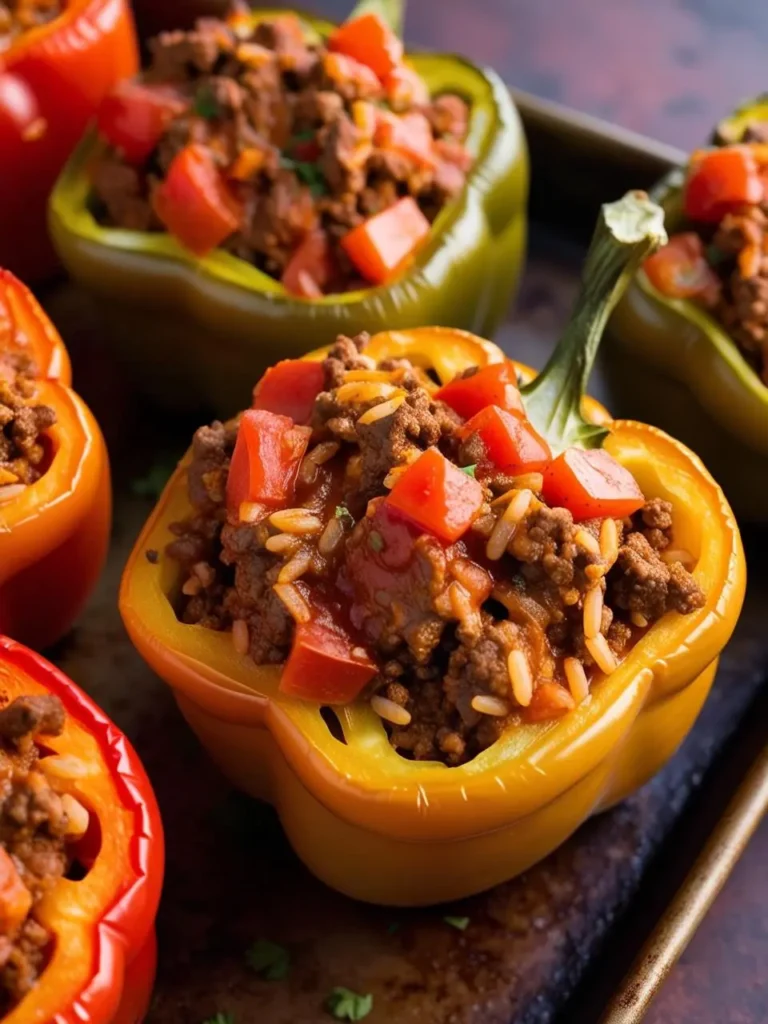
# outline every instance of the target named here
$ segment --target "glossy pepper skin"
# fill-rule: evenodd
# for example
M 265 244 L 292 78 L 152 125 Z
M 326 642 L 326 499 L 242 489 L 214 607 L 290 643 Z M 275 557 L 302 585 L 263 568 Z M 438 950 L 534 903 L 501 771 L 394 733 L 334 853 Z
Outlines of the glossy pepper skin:
M 476 160 L 461 194 L 442 211 L 411 266 L 387 285 L 308 301 L 288 294 L 279 282 L 219 248 L 203 259 L 196 259 L 167 234 L 134 232 L 100 227 L 86 207 L 89 190 L 88 168 L 103 150 L 93 133 L 84 140 L 59 178 L 50 203 L 50 228 L 62 260 L 73 277 L 105 301 L 122 355 L 141 371 L 142 387 L 152 388 L 161 402 L 198 406 L 201 402 L 227 417 L 248 402 L 248 381 L 259 369 L 325 344 L 330 335 L 438 322 L 491 334 L 503 317 L 522 268 L 525 246 L 529 159 L 520 119 L 506 87 L 497 75 L 452 55 L 416 54 L 409 58 L 435 95 L 453 89 L 472 103 L 467 143 Z M 335 26 L 317 19 L 302 18 L 312 30 L 326 37 Z M 256 22 L 278 11 L 253 11 Z
M 183 713 L 218 765 L 238 787 L 275 805 L 298 856 L 325 882 L 356 898 L 379 903 L 411 905 L 436 903 L 486 889 L 528 868 L 567 838 L 591 813 L 617 802 L 644 782 L 672 755 L 692 724 L 711 685 L 719 653 L 733 629 L 744 593 L 744 562 L 737 526 L 719 488 L 693 454 L 655 428 L 629 421 L 615 421 L 593 400 L 585 399 L 581 408 L 589 421 L 610 425 L 605 448 L 635 475 L 647 497 L 660 496 L 675 502 L 675 541 L 697 556 L 696 578 L 707 595 L 706 606 L 688 617 L 669 615 L 653 626 L 616 671 L 593 688 L 592 698 L 556 722 L 516 726 L 469 764 L 454 768 L 406 760 L 392 750 L 381 722 L 363 699 L 337 710 L 346 743 L 334 739 L 315 705 L 279 694 L 280 667 L 258 666 L 235 652 L 230 635 L 180 623 L 171 602 L 180 582 L 177 565 L 161 553 L 172 537 L 168 525 L 189 515 L 184 459 L 139 538 L 123 577 L 120 610 L 134 644 L 156 672 L 171 685 Z M 435 370 L 442 383 L 470 365 L 485 366 L 505 359 L 497 346 L 463 332 L 437 327 L 377 334 L 366 352 L 375 359 L 404 356 Z M 146 559 L 147 548 L 161 552 L 157 565 Z M 523 381 L 533 378 L 533 370 L 517 365 Z
M 57 421 L 47 432 L 51 451 L 50 463 L 40 479 L 12 498 L 0 501 L 0 630 L 38 649 L 54 643 L 69 629 L 97 581 L 106 555 L 111 523 L 111 491 L 106 446 L 97 423 L 81 398 L 72 389 L 69 357 L 59 335 L 28 289 L 8 271 L 0 271 L 0 351 L 25 352 L 33 359 L 39 373 L 36 400 L 55 409 Z
M 768 477 L 768 389 L 728 334 L 709 312 L 693 301 L 664 297 L 640 270 L 614 312 L 605 346 L 612 384 L 628 414 L 649 419 L 693 447 L 722 486 L 737 515 L 746 521 L 768 521 L 768 491 L 763 483 Z M 669 235 L 686 229 L 681 197 L 686 173 L 678 168 L 662 178 L 651 195 L 664 208 Z M 738 142 L 750 119 L 768 119 L 768 104 L 764 98 L 740 110 L 719 126 L 717 136 L 721 141 Z
M 99 828 L 89 827 L 79 851 L 88 873 L 79 882 L 62 878 L 38 904 L 36 916 L 55 939 L 54 951 L 37 984 L 2 1021 L 9 1024 L 140 1024 L 148 1008 L 154 979 L 156 959 L 155 919 L 163 877 L 164 845 L 161 820 L 151 785 L 137 756 L 126 737 L 78 687 L 49 662 L 13 640 L 0 635 L 0 686 L 9 699 L 25 694 L 49 693 L 61 698 L 67 715 L 63 734 L 45 738 L 45 745 L 57 755 L 76 757 L 86 765 L 86 773 L 68 783 L 68 791 L 88 807 Z
M 63 165 L 81 137 L 103 96 L 121 79 L 138 71 L 138 48 L 128 0 L 68 0 L 61 15 L 48 24 L 23 34 L 0 58 L 0 195 L 4 196 L 0 216 L 0 266 L 8 267 L 26 281 L 35 281 L 54 270 L 58 262 L 49 238 L 46 221 L 48 196 Z

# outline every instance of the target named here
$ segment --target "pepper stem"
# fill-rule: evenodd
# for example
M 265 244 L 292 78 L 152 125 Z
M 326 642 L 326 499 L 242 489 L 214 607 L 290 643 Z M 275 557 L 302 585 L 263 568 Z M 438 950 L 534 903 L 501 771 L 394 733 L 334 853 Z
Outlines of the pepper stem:
M 347 19 L 351 20 L 364 14 L 371 13 L 379 15 L 398 37 L 402 38 L 404 24 L 406 0 L 358 0 Z
M 582 272 L 582 284 L 570 321 L 555 350 L 541 373 L 522 390 L 527 416 L 557 455 L 570 445 L 588 448 L 600 447 L 608 431 L 586 421 L 581 414 L 581 403 L 608 318 L 632 277 L 646 257 L 667 241 L 662 208 L 640 191 L 628 192 L 621 200 L 602 206 Z

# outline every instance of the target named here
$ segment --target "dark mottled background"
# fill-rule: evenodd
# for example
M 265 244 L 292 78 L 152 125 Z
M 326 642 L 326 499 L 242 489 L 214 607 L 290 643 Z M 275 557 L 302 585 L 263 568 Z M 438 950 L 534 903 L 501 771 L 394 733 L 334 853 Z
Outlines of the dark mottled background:
M 493 65 L 509 83 L 686 149 L 704 141 L 716 120 L 744 98 L 768 88 L 768 4 L 763 0 L 446 0 L 411 0 L 405 35 L 410 46 L 460 51 L 473 60 Z M 768 1001 L 768 826 L 762 828 L 648 1015 L 651 1024 L 761 1024 Z M 136 0 L 144 30 L 154 29 L 178 20 L 180 11 L 215 7 L 217 0 Z M 331 17 L 341 17 L 350 8 L 347 0 L 307 0 L 301 5 Z M 567 1024 L 582 1024 L 579 1011 Z

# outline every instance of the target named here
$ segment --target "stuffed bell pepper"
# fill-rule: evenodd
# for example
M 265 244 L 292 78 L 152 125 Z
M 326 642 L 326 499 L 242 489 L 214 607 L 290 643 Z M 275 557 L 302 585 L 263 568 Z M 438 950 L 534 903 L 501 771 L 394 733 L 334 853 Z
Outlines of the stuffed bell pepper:
M 722 484 L 738 515 L 763 522 L 768 518 L 768 143 L 768 107 L 757 101 L 721 124 L 715 136 L 722 146 L 694 152 L 686 169 L 672 171 L 657 187 L 653 195 L 664 208 L 671 237 L 667 245 L 648 258 L 614 314 L 610 329 L 616 353 L 612 361 L 627 408 L 634 414 L 647 416 L 693 446 Z
M 96 131 L 86 138 L 58 182 L 50 208 L 51 230 L 68 271 L 105 301 L 123 355 L 137 367 L 143 387 L 153 389 L 163 402 L 206 403 L 229 416 L 248 399 L 248 372 L 324 344 L 339 327 L 347 333 L 436 322 L 489 332 L 501 321 L 518 276 L 524 252 L 527 155 L 519 117 L 499 77 L 455 57 L 422 54 L 405 57 L 398 33 L 402 3 L 363 3 L 342 26 L 267 9 L 233 14 L 228 20 L 200 19 L 193 30 L 162 33 L 151 44 L 151 63 L 142 80 L 122 84 L 102 103 Z
M 8 0 L 0 5 L 0 237 L 0 266 L 6 266 L 26 280 L 34 281 L 56 269 L 56 257 L 47 233 L 47 199 L 58 175 L 103 98 L 121 78 L 134 75 L 138 68 L 138 49 L 128 0 Z
M 0 993 L 0 1015 L 5 1024 L 53 1023 L 60 1024 L 139 1024 L 148 1008 L 155 972 L 156 950 L 154 923 L 163 875 L 163 835 L 157 806 L 148 778 L 127 739 L 84 693 L 50 663 L 14 641 L 0 636 Z
M 29 290 L 7 271 L 0 271 L 0 630 L 38 649 L 52 644 L 69 629 L 96 582 L 104 562 L 110 533 L 111 497 L 107 452 L 99 427 L 81 398 L 72 390 L 69 358 L 60 338 Z
M 737 526 L 721 492 L 695 456 L 673 439 L 642 423 L 611 420 L 583 391 L 608 312 L 632 270 L 664 236 L 661 210 L 639 192 L 605 208 L 585 269 L 584 291 L 558 350 L 538 378 L 488 342 L 459 330 L 434 327 L 339 338 L 330 349 L 276 364 L 256 385 L 252 406 L 233 421 L 201 427 L 138 541 L 123 578 L 119 604 L 137 649 L 171 686 L 187 719 L 226 774 L 245 791 L 274 802 L 299 856 L 327 883 L 359 899 L 396 904 L 427 904 L 483 890 L 524 870 L 563 841 L 589 814 L 620 799 L 652 775 L 674 751 L 698 713 L 739 612 L 744 591 L 744 563 Z

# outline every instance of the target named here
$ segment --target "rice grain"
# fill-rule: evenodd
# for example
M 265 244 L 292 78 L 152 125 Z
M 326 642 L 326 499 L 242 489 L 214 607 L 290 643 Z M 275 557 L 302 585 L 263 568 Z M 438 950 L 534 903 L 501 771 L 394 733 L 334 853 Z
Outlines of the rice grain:
M 232 629 L 232 637 L 233 643 L 236 653 L 243 655 L 247 654 L 250 644 L 249 629 L 246 621 L 242 619 L 233 620 Z
M 605 636 L 600 633 L 593 638 L 589 638 L 585 637 L 585 644 L 590 654 L 596 663 L 598 667 L 604 674 L 608 675 L 616 669 L 618 663 L 606 640 Z
M 582 663 L 579 659 L 572 657 L 568 657 L 564 659 L 564 671 L 570 692 L 577 704 L 581 703 L 589 694 L 589 683 Z
M 525 708 L 530 704 L 533 693 L 533 682 L 529 663 L 524 651 L 517 649 L 509 651 L 507 663 L 512 692 L 517 703 Z
M 475 695 L 471 701 L 471 707 L 480 714 L 496 717 L 506 717 L 510 712 L 509 706 L 503 701 L 498 698 L 488 695 Z
M 372 407 L 362 414 L 358 419 L 358 423 L 364 425 L 370 424 L 395 413 L 405 400 L 406 396 L 405 392 L 401 392 L 390 399 Z
M 410 724 L 412 717 L 410 713 L 403 707 L 385 697 L 378 695 L 374 695 L 370 701 L 372 709 L 383 719 L 395 725 L 404 727 Z
M 276 582 L 272 589 L 281 602 L 297 623 L 305 623 L 309 621 L 311 617 L 310 609 L 301 593 L 293 584 L 289 583 L 281 584 Z
M 486 548 L 486 555 L 491 560 L 497 560 L 501 558 L 519 523 L 525 516 L 533 499 L 533 493 L 527 489 L 523 489 L 516 494 L 505 510 L 502 516 L 498 519 L 488 540 Z
M 319 518 L 305 509 L 297 508 L 281 510 L 274 513 L 269 517 L 270 523 L 276 528 L 290 534 L 300 535 L 318 533 L 322 531 L 324 525 Z
M 604 598 L 603 592 L 601 586 L 595 585 L 588 591 L 584 600 L 583 613 L 583 627 L 585 638 L 592 639 L 596 637 L 601 631 L 601 627 Z

